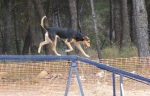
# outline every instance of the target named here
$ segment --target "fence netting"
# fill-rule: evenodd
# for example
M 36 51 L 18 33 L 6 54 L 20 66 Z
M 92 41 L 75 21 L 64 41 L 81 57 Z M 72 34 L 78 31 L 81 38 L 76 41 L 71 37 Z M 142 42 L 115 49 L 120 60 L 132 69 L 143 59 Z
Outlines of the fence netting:
M 0 63 L 0 96 L 35 96 L 44 96 L 57 96 L 63 96 L 65 92 L 69 73 L 70 69 L 70 65 L 71 61 L 65 61 L 61 60 L 53 61 L 30 61 L 10 60 L 1 60 Z M 85 96 L 112 96 L 113 92 L 111 91 L 113 90 L 112 85 L 112 73 L 98 68 L 89 64 L 84 63 L 79 61 L 77 61 L 77 66 L 80 78 Z M 122 69 L 126 71 L 134 73 L 134 74 L 138 74 L 145 77 L 150 78 L 150 57 L 142 58 L 137 57 L 133 57 L 131 58 L 125 58 L 109 59 L 93 60 L 111 66 L 112 66 L 116 68 Z M 150 86 L 131 79 L 124 77 L 123 80 L 123 85 L 125 92 L 126 96 L 138 96 L 145 93 L 147 95 L 141 95 L 144 96 L 150 96 Z M 80 96 L 80 91 L 78 85 L 78 83 L 76 77 L 75 72 L 74 72 L 72 77 L 68 96 Z M 120 86 L 119 75 L 116 75 L 116 78 L 117 94 L 120 94 Z

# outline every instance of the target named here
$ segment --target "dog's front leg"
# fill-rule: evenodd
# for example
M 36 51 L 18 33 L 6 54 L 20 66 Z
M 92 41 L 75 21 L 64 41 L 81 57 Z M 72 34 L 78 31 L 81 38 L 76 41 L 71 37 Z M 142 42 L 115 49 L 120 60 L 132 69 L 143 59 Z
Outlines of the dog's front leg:
M 65 43 L 68 47 L 70 49 L 66 50 L 65 51 L 65 52 L 69 52 L 73 51 L 73 49 L 70 43 L 71 42 L 65 41 Z
M 81 46 L 79 42 L 74 42 L 74 43 L 79 50 L 80 50 L 83 55 L 89 58 L 90 56 L 85 53 Z
M 62 55 L 57 53 L 59 52 L 56 51 L 56 46 L 54 45 L 52 45 L 52 50 L 57 56 L 61 56 Z

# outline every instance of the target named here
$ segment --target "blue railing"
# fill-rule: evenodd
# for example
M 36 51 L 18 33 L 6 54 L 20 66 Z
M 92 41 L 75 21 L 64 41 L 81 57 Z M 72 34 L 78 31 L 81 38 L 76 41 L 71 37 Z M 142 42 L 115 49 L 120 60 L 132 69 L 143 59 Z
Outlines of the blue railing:
M 120 69 L 109 66 L 105 64 L 90 60 L 86 58 L 84 58 L 77 56 L 57 56 L 41 55 L 0 55 L 0 60 L 18 60 L 25 61 L 29 60 L 42 61 L 49 60 L 47 61 L 54 60 L 68 60 L 72 61 L 71 63 L 71 67 L 68 79 L 68 82 L 66 88 L 65 96 L 67 96 L 69 87 L 70 86 L 70 82 L 72 77 L 72 73 L 74 69 L 76 72 L 76 74 L 78 82 L 80 89 L 81 95 L 84 96 L 84 95 L 81 83 L 79 78 L 78 71 L 76 65 L 76 61 L 86 62 L 84 63 L 89 64 L 97 67 L 101 69 L 106 70 L 110 72 L 112 72 L 113 88 L 113 96 L 116 96 L 115 79 L 115 74 L 119 74 L 120 76 L 120 82 L 122 85 L 123 81 L 123 76 L 127 77 L 128 78 L 133 79 L 142 83 L 147 84 L 149 85 L 150 83 L 150 79 L 139 75 L 138 74 L 134 74 Z M 121 96 L 123 95 L 123 90 L 121 85 L 120 89 L 121 93 L 120 91 Z

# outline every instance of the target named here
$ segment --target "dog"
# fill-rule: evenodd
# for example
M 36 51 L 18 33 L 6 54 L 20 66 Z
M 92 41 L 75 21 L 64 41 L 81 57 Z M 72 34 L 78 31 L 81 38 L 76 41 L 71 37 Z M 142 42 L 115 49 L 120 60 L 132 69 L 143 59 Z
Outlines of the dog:
M 41 24 L 42 28 L 46 31 L 45 34 L 45 41 L 44 41 L 39 44 L 38 53 L 40 53 L 41 49 L 42 46 L 50 43 L 52 44 L 52 50 L 56 55 L 61 56 L 61 54 L 58 54 L 56 50 L 57 40 L 57 38 L 59 38 L 64 41 L 66 45 L 67 45 L 69 49 L 65 50 L 65 52 L 69 52 L 73 51 L 73 49 L 71 45 L 71 43 L 74 43 L 76 46 L 81 52 L 84 56 L 89 58 L 90 56 L 85 53 L 80 44 L 80 41 L 86 48 L 89 47 L 90 47 L 90 39 L 86 36 L 78 31 L 70 29 L 65 28 L 55 27 L 46 28 L 44 25 L 44 20 L 48 18 L 45 16 L 43 16 L 41 20 Z

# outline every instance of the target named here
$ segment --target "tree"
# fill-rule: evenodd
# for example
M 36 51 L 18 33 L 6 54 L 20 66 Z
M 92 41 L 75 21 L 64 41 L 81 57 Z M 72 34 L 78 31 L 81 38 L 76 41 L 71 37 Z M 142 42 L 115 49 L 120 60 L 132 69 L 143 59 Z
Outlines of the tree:
M 27 55 L 29 52 L 30 49 L 31 54 L 37 54 L 37 47 L 38 49 L 36 41 L 35 27 L 35 24 L 34 19 L 31 18 L 35 18 L 32 16 L 34 16 L 33 11 L 34 11 L 32 2 L 30 1 L 32 0 L 26 0 L 27 10 L 26 14 L 27 20 L 28 25 L 27 23 L 27 29 L 26 36 L 24 42 L 24 44 L 22 52 L 23 55 Z
M 100 48 L 98 35 L 97 22 L 95 14 L 94 7 L 93 0 L 90 0 L 92 13 L 93 20 L 94 26 L 93 25 L 95 34 L 96 42 L 96 46 L 98 54 L 98 58 L 101 59 L 102 57 Z
M 70 17 L 69 28 L 75 30 L 79 29 L 78 28 L 77 15 L 77 11 L 76 0 L 68 0 L 69 5 Z M 73 46 L 74 52 L 78 53 L 76 52 L 78 52 L 75 47 L 76 46 Z M 69 53 L 66 54 L 69 55 L 73 54 L 73 52 L 69 52 Z M 67 46 L 67 48 L 68 48 L 68 47 Z
M 69 2 L 70 14 L 71 16 L 70 17 L 71 21 L 70 19 L 70 25 L 69 23 L 70 26 L 69 27 L 75 30 L 77 30 L 78 27 L 76 26 L 78 26 L 77 21 L 77 13 L 76 0 L 68 0 Z
M 46 15 L 42 6 L 41 1 L 42 0 L 33 0 L 34 5 L 40 19 L 40 21 L 42 17 Z M 48 45 L 45 45 L 45 53 L 48 55 L 52 53 L 51 49 L 50 46 L 51 48 L 50 44 L 46 44 Z M 45 24 L 48 29 L 49 25 L 48 21 L 49 23 L 48 19 L 44 22 L 47 24 Z M 45 30 L 42 31 L 43 37 L 44 39 L 45 31 Z M 39 22 L 39 24 L 40 24 L 40 23 Z
M 121 13 L 120 8 L 121 10 L 120 3 L 121 5 L 120 0 L 114 0 L 114 6 L 115 4 L 114 9 L 114 25 L 115 37 L 115 41 L 118 46 L 120 46 L 121 36 Z
M 133 10 L 133 5 L 132 0 L 129 0 L 128 3 L 129 17 L 129 19 L 130 23 L 129 21 L 130 27 L 130 31 L 131 43 L 136 44 L 136 35 L 134 34 L 136 34 L 134 30 L 135 29 L 134 26 L 135 25 L 133 21 L 134 17 Z
M 128 11 L 127 4 L 127 0 L 121 0 L 121 22 L 122 26 L 121 37 L 121 42 L 120 47 L 122 50 L 122 47 L 126 46 L 131 42 L 130 35 L 129 19 Z
M 23 55 L 28 55 L 31 42 L 30 43 L 31 40 L 30 35 L 30 31 L 28 27 L 28 29 L 25 37 L 24 44 L 22 52 Z
M 11 7 L 12 3 L 11 5 L 11 0 L 8 0 L 3 2 L 8 2 L 4 4 L 6 4 L 6 10 L 7 10 L 5 18 L 5 25 L 3 37 L 3 45 L 2 54 L 10 54 L 10 40 L 11 26 Z
M 133 19 L 135 26 L 134 24 L 135 28 L 136 36 L 137 41 L 136 39 L 137 42 L 138 54 L 140 57 L 149 56 L 149 52 L 148 37 L 148 22 L 146 9 L 145 5 L 145 1 L 143 0 L 132 0 L 133 2 L 133 9 L 134 19 Z
M 112 8 L 113 4 L 112 0 L 109 0 L 110 2 L 109 1 L 110 5 L 110 24 L 109 28 L 110 26 L 109 34 L 110 44 L 112 44 L 113 31 L 113 17 L 112 13 L 113 15 L 113 10 L 112 9 L 114 8 Z
M 13 14 L 14 19 L 13 17 L 14 21 L 14 26 L 15 36 L 16 46 L 17 54 L 20 55 L 21 55 L 21 42 L 20 37 L 18 31 L 18 26 L 17 13 L 17 8 L 15 6 Z M 16 0 L 14 0 L 14 4 L 13 2 L 14 6 L 16 4 Z
M 30 34 L 31 42 L 30 44 L 31 54 L 37 54 L 38 50 L 36 39 L 35 27 L 35 23 L 34 19 L 31 18 L 34 18 L 34 14 L 32 12 L 34 11 L 32 2 L 30 1 L 32 0 L 27 0 L 28 14 L 29 22 L 30 20 L 29 27 Z M 31 12 L 31 10 L 32 10 L 32 11 Z

